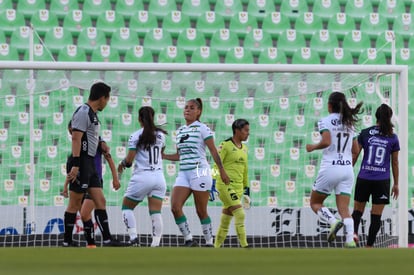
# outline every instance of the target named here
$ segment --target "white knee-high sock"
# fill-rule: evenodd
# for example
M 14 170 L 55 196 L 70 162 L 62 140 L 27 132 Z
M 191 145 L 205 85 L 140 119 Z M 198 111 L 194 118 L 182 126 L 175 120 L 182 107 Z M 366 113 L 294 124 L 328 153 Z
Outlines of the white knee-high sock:
M 151 247 L 155 247 L 159 246 L 162 234 L 163 228 L 163 222 L 162 218 L 161 213 L 157 212 L 151 214 L 152 226 L 152 240 Z
M 131 240 L 137 238 L 137 234 L 136 221 L 133 210 L 129 209 L 123 209 L 122 212 L 124 222 L 126 226 Z
M 317 211 L 317 215 L 322 219 L 326 221 L 331 225 L 337 221 L 336 217 L 331 213 L 327 207 L 322 207 Z
M 344 224 L 344 229 L 346 237 L 346 241 L 347 243 L 353 241 L 354 226 L 354 222 L 352 218 L 346 218 L 343 220 Z

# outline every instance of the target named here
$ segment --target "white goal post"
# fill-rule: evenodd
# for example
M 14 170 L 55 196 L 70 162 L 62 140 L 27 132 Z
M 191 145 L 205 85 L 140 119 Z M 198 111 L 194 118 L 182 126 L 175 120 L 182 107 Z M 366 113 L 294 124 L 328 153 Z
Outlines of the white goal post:
M 398 99 L 392 100 L 396 123 L 396 130 L 399 137 L 401 150 L 399 154 L 400 174 L 400 194 L 397 204 L 398 213 L 396 213 L 398 221 L 398 247 L 408 247 L 408 174 L 409 170 L 408 163 L 408 104 L 409 100 L 408 95 L 408 67 L 401 65 L 289 65 L 277 64 L 273 65 L 255 64 L 192 64 L 160 63 L 108 63 L 90 62 L 86 63 L 70 62 L 58 62 L 0 61 L 0 70 L 29 70 L 31 79 L 35 77 L 33 72 L 38 71 L 54 70 L 59 71 L 111 71 L 140 72 L 144 71 L 183 72 L 219 72 L 262 73 L 260 72 L 273 73 L 314 74 L 328 74 L 332 73 L 343 74 L 369 74 L 378 75 L 385 74 L 398 75 L 397 83 L 398 91 L 392 91 L 392 97 Z M 35 227 L 36 220 L 34 192 L 30 192 L 28 211 L 28 222 L 33 224 L 33 231 Z M 34 87 L 29 85 L 29 121 L 30 133 L 34 131 L 33 104 Z M 34 163 L 35 145 L 33 139 L 30 139 L 30 163 L 33 167 Z M 33 191 L 35 183 L 34 172 L 30 177 L 30 187 Z

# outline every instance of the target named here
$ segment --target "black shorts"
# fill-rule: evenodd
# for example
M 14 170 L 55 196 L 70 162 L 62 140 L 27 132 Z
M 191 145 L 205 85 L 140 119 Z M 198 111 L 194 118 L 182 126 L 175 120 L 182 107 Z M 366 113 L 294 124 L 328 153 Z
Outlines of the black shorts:
M 357 178 L 354 196 L 354 200 L 360 202 L 368 202 L 371 195 L 372 199 L 372 204 L 390 204 L 390 179 L 384 180 L 369 180 Z
M 77 177 L 75 181 L 70 182 L 69 186 L 69 190 L 78 193 L 86 193 L 89 188 L 97 187 L 102 189 L 102 182 L 97 173 L 95 166 L 94 157 L 88 156 L 82 156 L 80 159 L 80 163 L 79 172 Z M 67 164 L 67 171 L 70 171 L 73 165 L 71 156 L 70 158 L 69 156 Z

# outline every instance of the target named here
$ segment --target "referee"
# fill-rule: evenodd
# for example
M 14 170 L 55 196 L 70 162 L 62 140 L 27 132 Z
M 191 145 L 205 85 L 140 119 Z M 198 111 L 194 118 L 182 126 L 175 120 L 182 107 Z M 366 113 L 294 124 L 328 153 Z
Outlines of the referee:
M 80 211 L 84 195 L 86 191 L 95 203 L 95 218 L 103 234 L 103 238 L 104 242 L 111 242 L 111 236 L 108 223 L 108 218 L 105 205 L 106 203 L 102 188 L 102 183 L 98 175 L 95 167 L 94 158 L 100 143 L 99 136 L 100 124 L 97 113 L 105 108 L 109 100 L 111 88 L 106 83 L 98 82 L 91 86 L 90 93 L 88 101 L 76 109 L 72 117 L 72 158 L 68 165 L 68 171 L 67 178 L 69 182 L 69 192 L 70 190 L 69 202 L 64 217 L 65 230 L 63 246 L 72 246 L 72 233 L 76 218 L 77 212 Z M 92 219 L 82 221 L 84 226 L 85 237 L 87 241 L 87 247 L 92 248 L 96 248 L 94 237 L 94 227 Z M 107 146 L 102 146 L 101 149 L 107 150 Z

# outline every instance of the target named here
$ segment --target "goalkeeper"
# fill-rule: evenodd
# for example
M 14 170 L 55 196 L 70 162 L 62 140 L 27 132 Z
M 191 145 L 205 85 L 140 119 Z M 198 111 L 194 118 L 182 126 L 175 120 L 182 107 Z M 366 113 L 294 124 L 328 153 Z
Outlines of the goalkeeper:
M 222 214 L 219 227 L 215 238 L 214 247 L 219 249 L 225 240 L 228 233 L 230 224 L 233 217 L 235 218 L 235 228 L 241 247 L 245 248 L 248 247 L 245 226 L 245 213 L 243 207 L 248 208 L 250 205 L 248 182 L 247 178 L 248 170 L 247 146 L 241 142 L 248 140 L 249 132 L 249 122 L 244 119 L 238 119 L 233 122 L 232 126 L 233 136 L 222 142 L 219 148 L 219 155 L 222 160 L 224 168 L 227 172 L 230 179 L 230 184 L 225 184 L 218 176 L 216 179 L 216 188 L 219 193 L 219 197 L 223 204 Z M 214 167 L 215 171 L 218 168 Z

